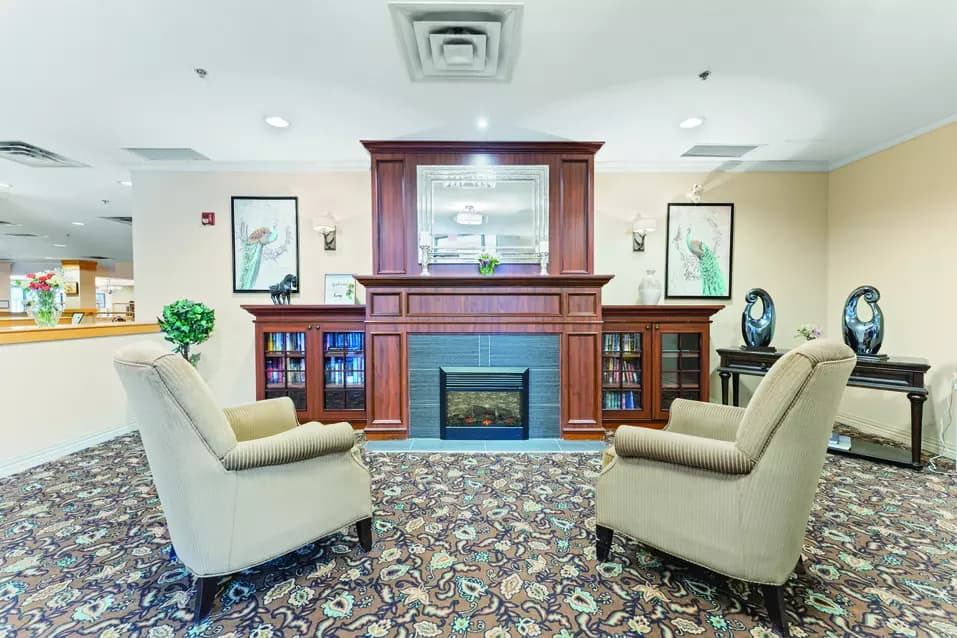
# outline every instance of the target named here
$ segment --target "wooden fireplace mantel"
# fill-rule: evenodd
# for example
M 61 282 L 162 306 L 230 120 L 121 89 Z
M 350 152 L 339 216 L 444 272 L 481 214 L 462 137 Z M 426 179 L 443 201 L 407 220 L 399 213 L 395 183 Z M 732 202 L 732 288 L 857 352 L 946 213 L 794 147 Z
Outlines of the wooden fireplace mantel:
M 561 434 L 567 438 L 600 436 L 602 431 L 601 380 L 602 288 L 613 276 L 582 274 L 578 275 L 430 276 L 375 275 L 355 277 L 366 289 L 366 328 L 369 377 L 367 381 L 368 413 L 367 432 L 372 436 L 407 437 L 409 429 L 408 336 L 415 333 L 480 333 L 555 334 L 559 336 L 561 393 Z

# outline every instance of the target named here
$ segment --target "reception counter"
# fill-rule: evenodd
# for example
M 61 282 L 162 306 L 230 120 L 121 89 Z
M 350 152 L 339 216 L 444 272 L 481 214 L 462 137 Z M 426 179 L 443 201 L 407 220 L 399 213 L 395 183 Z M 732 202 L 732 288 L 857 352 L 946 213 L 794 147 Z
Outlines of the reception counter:
M 66 325 L 61 325 L 50 328 L 40 328 L 35 325 L 16 325 L 4 327 L 0 321 L 0 345 L 93 338 L 100 337 L 145 334 L 160 332 L 158 323 L 110 323 Z

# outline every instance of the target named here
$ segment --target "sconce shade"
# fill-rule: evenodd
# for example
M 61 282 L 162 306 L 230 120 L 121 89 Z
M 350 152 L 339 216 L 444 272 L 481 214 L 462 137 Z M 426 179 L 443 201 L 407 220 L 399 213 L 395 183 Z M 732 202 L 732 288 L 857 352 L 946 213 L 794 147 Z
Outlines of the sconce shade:
M 335 220 L 330 215 L 313 218 L 313 230 L 317 232 L 323 233 L 336 230 L 336 225 Z
M 657 227 L 657 220 L 654 218 L 649 218 L 639 217 L 634 220 L 633 225 L 633 232 L 638 233 L 654 232 Z

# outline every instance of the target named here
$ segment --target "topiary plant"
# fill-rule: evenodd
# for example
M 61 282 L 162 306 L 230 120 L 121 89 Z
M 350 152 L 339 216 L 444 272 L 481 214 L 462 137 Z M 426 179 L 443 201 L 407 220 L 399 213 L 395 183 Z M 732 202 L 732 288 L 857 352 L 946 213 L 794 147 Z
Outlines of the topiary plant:
M 161 329 L 165 334 L 165 339 L 174 344 L 174 351 L 180 354 L 188 361 L 195 366 L 200 357 L 200 353 L 190 354 L 190 346 L 204 342 L 208 339 L 213 329 L 215 321 L 215 312 L 203 303 L 183 299 L 174 302 L 164 307 L 162 318 L 158 318 L 158 322 Z

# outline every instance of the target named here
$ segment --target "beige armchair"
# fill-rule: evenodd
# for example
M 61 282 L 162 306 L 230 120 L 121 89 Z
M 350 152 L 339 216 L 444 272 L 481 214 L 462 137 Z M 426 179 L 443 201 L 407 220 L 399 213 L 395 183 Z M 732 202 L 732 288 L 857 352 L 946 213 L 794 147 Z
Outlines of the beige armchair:
M 196 577 L 195 620 L 200 621 L 211 609 L 218 577 L 260 564 L 354 523 L 362 547 L 368 552 L 372 545 L 370 475 L 358 455 L 351 426 L 345 422 L 326 426 L 316 422 L 299 426 L 292 401 L 285 397 L 222 410 L 217 406 L 207 385 L 189 362 L 155 344 L 135 344 L 115 353 L 114 364 L 123 384 L 140 433 L 177 556 Z
M 597 481 L 597 549 L 600 560 L 607 560 L 615 530 L 661 551 L 730 577 L 761 584 L 772 623 L 785 637 L 788 633 L 782 586 L 799 564 L 806 526 L 824 461 L 828 440 L 844 389 L 857 358 L 844 344 L 817 340 L 805 344 L 779 358 L 760 384 L 746 409 L 682 400 L 673 402 L 669 424 L 664 431 L 627 426 L 617 429 L 613 454 Z

